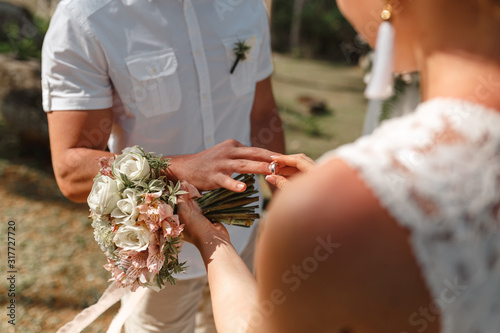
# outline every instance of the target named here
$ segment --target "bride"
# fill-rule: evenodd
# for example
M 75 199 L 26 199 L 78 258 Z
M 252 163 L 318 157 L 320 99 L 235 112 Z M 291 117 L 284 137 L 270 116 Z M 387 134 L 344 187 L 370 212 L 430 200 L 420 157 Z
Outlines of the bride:
M 186 227 L 186 239 L 196 245 L 203 257 L 207 268 L 216 324 L 220 333 L 249 332 L 269 333 L 292 332 L 408 332 L 485 333 L 500 332 L 500 2 L 496 0 L 397 0 L 386 2 L 379 0 L 338 0 L 339 7 L 360 33 L 373 44 L 383 11 L 385 35 L 379 38 L 391 38 L 391 28 L 395 30 L 394 53 L 394 70 L 399 71 L 421 71 L 423 102 L 411 115 L 385 122 L 374 134 L 326 154 L 314 167 L 302 155 L 277 157 L 281 176 L 268 176 L 269 182 L 286 185 L 274 201 L 261 231 L 256 258 L 256 279 L 252 276 L 231 245 L 228 235 L 221 225 L 208 223 L 188 197 L 180 205 L 180 216 Z M 289 181 L 282 177 L 300 170 L 308 172 Z M 386 50 L 376 50 L 381 54 L 391 54 Z

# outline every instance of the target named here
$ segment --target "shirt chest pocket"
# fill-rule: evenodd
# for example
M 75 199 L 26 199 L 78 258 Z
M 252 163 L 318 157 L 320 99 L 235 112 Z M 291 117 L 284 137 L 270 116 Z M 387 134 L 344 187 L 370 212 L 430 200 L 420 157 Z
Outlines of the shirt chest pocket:
M 179 110 L 182 98 L 179 79 L 177 71 L 178 65 L 176 55 L 172 49 L 165 50 L 133 56 L 126 59 L 126 65 L 130 74 L 130 78 L 132 86 L 130 95 L 138 110 L 142 114 L 147 117 L 155 116 Z
M 256 75 L 260 44 L 260 39 L 255 36 L 250 36 L 247 38 L 235 38 L 225 39 L 223 42 L 226 50 L 227 58 L 227 70 L 229 74 L 237 59 L 236 52 L 237 54 L 238 45 L 243 43 L 250 48 L 245 55 L 246 59 L 241 59 L 236 66 L 232 74 L 230 74 L 230 84 L 232 89 L 236 96 L 242 96 L 254 91 L 256 82 Z

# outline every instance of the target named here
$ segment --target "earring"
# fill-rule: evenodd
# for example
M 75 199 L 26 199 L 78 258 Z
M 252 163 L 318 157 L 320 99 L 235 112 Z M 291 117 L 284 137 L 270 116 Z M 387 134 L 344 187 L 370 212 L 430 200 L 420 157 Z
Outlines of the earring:
M 370 80 L 365 91 L 365 97 L 374 100 L 381 100 L 389 98 L 393 92 L 393 69 L 394 47 L 394 41 L 395 31 L 393 26 L 390 22 L 392 14 L 392 6 L 387 3 L 384 8 L 381 15 L 383 21 L 380 26 L 378 32 L 373 63 Z

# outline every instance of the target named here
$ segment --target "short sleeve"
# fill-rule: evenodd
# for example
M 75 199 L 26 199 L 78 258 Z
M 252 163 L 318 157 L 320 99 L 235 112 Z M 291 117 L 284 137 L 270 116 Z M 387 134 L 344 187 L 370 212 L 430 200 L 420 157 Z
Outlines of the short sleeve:
M 59 5 L 52 19 L 47 33 L 45 37 L 42 52 L 42 79 L 43 107 L 46 112 L 62 110 L 87 110 L 108 108 L 112 106 L 112 90 L 110 81 L 107 71 L 107 64 L 105 56 L 96 38 L 84 26 L 81 18 L 71 14 L 69 10 L 63 6 Z
M 268 13 L 262 0 L 261 16 L 262 18 L 263 35 L 261 47 L 261 52 L 260 50 L 258 61 L 256 74 L 256 78 L 257 82 L 265 79 L 271 75 L 273 71 L 272 56 L 271 47 L 270 30 Z

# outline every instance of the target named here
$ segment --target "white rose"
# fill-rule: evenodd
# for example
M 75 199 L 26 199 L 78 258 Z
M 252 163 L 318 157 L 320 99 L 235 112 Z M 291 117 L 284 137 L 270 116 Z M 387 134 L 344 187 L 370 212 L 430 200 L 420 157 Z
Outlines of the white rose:
M 144 250 L 148 247 L 149 243 L 150 235 L 150 231 L 146 227 L 140 226 L 135 226 L 121 225 L 118 229 L 113 239 L 116 245 L 121 248 L 128 251 L 130 250 L 139 252 Z
M 150 173 L 150 168 L 147 160 L 142 154 L 135 152 L 131 152 L 125 154 L 119 155 L 113 163 L 112 170 L 113 173 L 117 179 L 122 179 L 122 175 L 126 176 L 130 181 L 137 181 L 145 179 Z
M 87 200 L 89 206 L 92 211 L 97 214 L 110 214 L 116 206 L 116 204 L 121 198 L 119 193 L 118 186 L 117 182 L 110 177 L 101 175 L 94 179 L 94 182 L 90 193 Z
M 123 154 L 134 153 L 141 155 L 145 154 L 144 153 L 142 149 L 137 145 L 135 145 L 131 147 L 127 147 L 122 150 L 122 152 Z
M 124 190 L 123 194 L 124 198 L 120 200 L 116 203 L 116 208 L 111 212 L 111 216 L 114 218 L 116 223 L 122 223 L 128 225 L 134 225 L 137 217 L 139 215 L 138 204 L 140 195 L 132 189 L 129 188 Z

